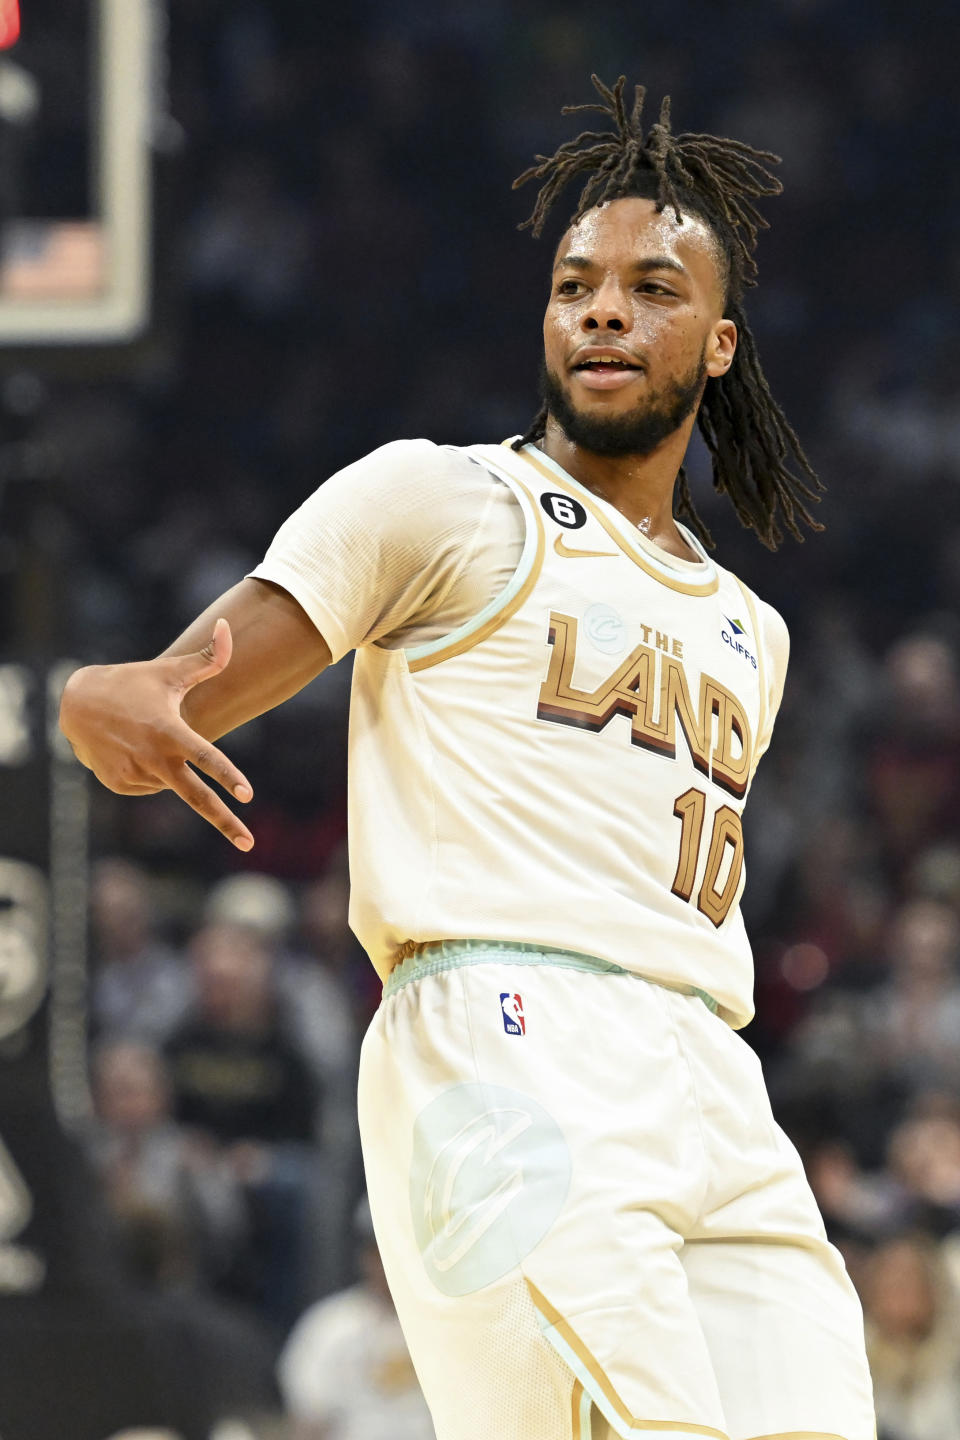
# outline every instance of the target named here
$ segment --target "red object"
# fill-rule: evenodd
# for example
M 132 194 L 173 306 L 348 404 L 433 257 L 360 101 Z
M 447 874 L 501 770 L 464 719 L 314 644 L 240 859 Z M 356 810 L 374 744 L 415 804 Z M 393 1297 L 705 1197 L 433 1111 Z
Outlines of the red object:
M 20 34 L 20 11 L 19 0 L 0 0 L 0 49 L 10 48 L 17 40 Z

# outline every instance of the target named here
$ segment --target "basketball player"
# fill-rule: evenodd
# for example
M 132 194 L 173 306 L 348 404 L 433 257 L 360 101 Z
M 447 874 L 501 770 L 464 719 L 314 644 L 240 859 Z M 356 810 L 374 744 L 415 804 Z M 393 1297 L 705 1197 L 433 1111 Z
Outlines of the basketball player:
M 556 253 L 544 327 L 543 408 L 526 435 L 511 444 L 440 448 L 422 440 L 392 443 L 333 477 L 283 525 L 264 562 L 153 662 L 80 670 L 66 689 L 62 723 L 81 760 L 122 794 L 171 788 L 243 850 L 253 837 L 197 772 L 246 801 L 252 788 L 213 740 L 298 690 L 330 661 L 357 649 L 351 717 L 351 919 L 386 987 L 364 1044 L 360 1080 L 361 1129 L 375 1229 L 395 1302 L 440 1440 L 572 1440 L 605 1436 L 813 1437 L 873 1440 L 874 1422 L 858 1300 L 821 1223 L 795 1151 L 773 1121 L 756 1057 L 735 1032 L 752 1016 L 751 957 L 738 905 L 745 880 L 741 812 L 782 696 L 788 641 L 781 617 L 711 558 L 681 465 L 695 420 L 712 455 L 714 484 L 769 547 L 806 522 L 817 481 L 764 378 L 741 303 L 761 219 L 753 201 L 778 191 L 767 154 L 710 135 L 672 135 L 667 104 L 645 134 L 640 89 L 628 111 L 622 79 L 612 91 L 594 79 L 608 130 L 581 134 L 519 178 L 542 182 L 531 222 L 538 233 L 562 185 L 579 173 L 587 180 Z

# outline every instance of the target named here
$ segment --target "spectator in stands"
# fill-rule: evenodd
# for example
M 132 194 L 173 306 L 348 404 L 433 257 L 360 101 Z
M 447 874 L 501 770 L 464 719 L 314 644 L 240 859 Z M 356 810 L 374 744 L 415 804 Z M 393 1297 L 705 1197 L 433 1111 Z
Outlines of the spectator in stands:
M 860 1167 L 852 1145 L 838 1139 L 829 1139 L 814 1147 L 806 1161 L 807 1174 L 829 1233 L 836 1243 L 849 1239 L 864 1242 L 885 1238 L 902 1223 L 906 1215 L 908 1203 L 903 1190 L 886 1171 L 866 1172 Z
M 433 1425 L 417 1381 L 385 1279 L 365 1198 L 357 1209 L 354 1224 L 360 1271 L 359 1283 L 312 1306 L 300 1318 L 287 1341 L 278 1363 L 278 1379 L 286 1408 L 294 1423 L 293 1440 L 434 1440 Z
M 960 1084 L 960 973 L 960 918 L 952 907 L 934 899 L 918 899 L 907 902 L 894 916 L 889 946 L 891 969 L 889 982 L 874 993 L 864 1011 L 877 1067 L 888 1075 L 895 1073 L 908 1094 Z
M 875 733 L 866 758 L 866 778 L 870 803 L 879 825 L 879 837 L 892 877 L 896 879 L 920 849 L 954 834 L 956 813 L 960 802 L 960 679 L 953 647 L 936 634 L 914 633 L 892 646 L 885 659 L 885 690 L 876 709 Z
M 868 1350 L 874 1384 L 879 1436 L 884 1440 L 960 1440 L 960 1316 L 958 1298 L 949 1283 L 939 1249 L 929 1237 L 920 1235 L 894 1238 L 879 1247 L 866 1267 L 863 1289 Z
M 893 1130 L 889 1143 L 887 1160 L 889 1171 L 903 1191 L 913 1223 L 939 1235 L 960 1235 L 960 1104 L 954 1092 L 951 1096 L 933 1093 L 919 1097 L 911 1116 Z
M 945 842 L 931 847 L 919 853 L 911 866 L 907 879 L 909 897 L 924 897 L 938 900 L 950 906 L 960 916 L 960 844 Z
M 301 898 L 301 940 L 317 971 L 324 975 L 336 976 L 340 987 L 348 993 L 358 1029 L 365 1030 L 380 1001 L 382 987 L 367 957 L 349 927 L 349 874 L 345 847 L 340 848 L 322 875 L 304 886 Z
M 351 1115 L 355 1107 L 352 1079 L 356 1049 L 356 1031 L 350 1011 L 345 982 L 340 973 L 339 954 L 333 947 L 304 954 L 290 942 L 298 911 L 289 887 L 274 877 L 246 872 L 221 881 L 210 890 L 204 912 L 207 923 L 241 926 L 254 931 L 274 954 L 274 993 L 283 1029 L 290 1034 L 309 1065 L 324 1101 L 324 1111 L 317 1129 L 327 1137 L 331 1121 L 338 1124 L 340 1116 L 330 1116 L 330 1093 L 343 1089 L 343 1078 L 346 1074 Z M 346 930 L 346 900 L 342 904 L 342 924 Z M 363 955 L 365 969 L 372 969 Z M 317 881 L 317 888 L 329 882 Z
M 954 1091 L 960 1081 L 960 979 L 957 974 L 960 921 L 951 905 L 925 898 L 908 901 L 895 912 L 887 947 L 887 980 L 864 993 L 838 985 L 824 986 L 807 1016 L 798 1025 L 775 1059 L 770 1087 L 778 1106 L 790 1105 L 795 1122 L 808 1127 L 814 1116 L 815 1140 L 842 1138 L 852 1143 L 859 1157 L 872 1166 L 881 1162 L 892 1123 L 909 1111 L 926 1091 Z
M 148 1277 L 164 1285 L 213 1281 L 226 1272 L 245 1234 L 245 1208 L 238 1184 L 216 1149 L 177 1127 L 171 1118 L 169 1081 L 161 1054 L 143 1041 L 104 1041 L 93 1058 L 93 1091 L 97 1117 L 88 1138 L 88 1152 L 101 1179 L 106 1198 L 123 1231 L 128 1259 L 143 1280 L 146 1266 L 138 1263 L 145 1244 L 161 1257 L 160 1274 Z
M 319 1150 L 310 1194 L 317 1221 L 307 1226 L 311 1253 L 304 1259 L 304 1295 L 324 1294 L 344 1283 L 349 1265 L 350 1202 L 356 1191 L 361 1165 L 356 1110 L 358 1035 L 348 988 L 351 977 L 359 969 L 380 989 L 375 973 L 347 927 L 347 887 L 345 866 L 340 866 L 305 889 L 305 912 L 315 916 L 322 907 L 310 904 L 311 896 L 324 897 L 322 913 L 327 923 L 322 933 L 303 928 L 293 939 L 298 911 L 289 885 L 269 875 L 247 872 L 224 879 L 210 890 L 204 912 L 207 922 L 239 925 L 252 929 L 272 952 L 276 1003 L 282 1032 L 289 1035 L 308 1064 L 320 1096 L 315 1128 Z
M 314 1138 L 316 1090 L 306 1059 L 287 1028 L 280 1011 L 273 952 L 252 927 L 217 924 L 206 926 L 194 938 L 190 948 L 196 996 L 179 1026 L 171 1033 L 164 1047 L 171 1069 L 175 1116 L 183 1124 L 204 1131 L 227 1146 L 269 1146 L 281 1141 L 308 1143 Z M 242 1164 L 248 1169 L 255 1162 L 249 1153 Z
M 136 1034 L 148 1038 L 161 1038 L 181 1019 L 189 1003 L 190 983 L 188 971 L 181 957 L 157 935 L 147 875 L 137 864 L 115 856 L 99 861 L 94 870 L 91 891 L 92 972 L 91 1007 L 95 1027 L 102 1033 Z
M 126 1430 L 111 1436 L 109 1440 L 182 1440 L 182 1437 L 169 1430 L 145 1429 L 139 1428 L 135 1430 Z
M 217 1145 L 246 1197 L 252 1234 L 244 1265 L 234 1279 L 235 1292 L 257 1304 L 281 1328 L 291 1321 L 300 1303 L 314 1179 L 321 1160 L 313 1147 L 318 1102 L 317 1087 L 305 1057 L 284 1020 L 278 997 L 274 952 L 253 928 L 220 923 L 206 926 L 194 938 L 191 947 L 195 992 L 194 1005 L 164 1046 L 172 1081 L 175 1119 Z

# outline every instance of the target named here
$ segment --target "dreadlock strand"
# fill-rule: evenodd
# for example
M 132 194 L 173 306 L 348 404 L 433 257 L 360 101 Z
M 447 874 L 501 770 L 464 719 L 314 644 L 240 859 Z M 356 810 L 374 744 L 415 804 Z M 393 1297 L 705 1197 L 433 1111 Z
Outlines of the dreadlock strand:
M 672 206 L 678 224 L 682 223 L 680 206 L 670 172 L 669 160 L 675 149 L 675 143 L 670 128 L 670 96 L 665 96 L 662 102 L 657 122 L 650 129 L 646 142 L 646 155 L 657 177 L 659 192 L 658 208 L 663 209 Z
M 666 96 L 663 100 L 657 122 L 651 128 L 646 141 L 648 152 L 653 156 L 665 157 L 669 149 L 675 148 L 675 139 L 672 135 L 670 125 L 670 97 Z
M 708 385 L 698 418 L 701 431 L 715 461 L 714 482 L 726 472 L 734 477 L 733 483 L 725 479 L 723 485 L 741 520 L 748 514 L 750 524 L 769 548 L 776 548 L 782 534 L 775 518 L 779 509 L 787 529 L 799 541 L 803 536 L 798 522 L 817 532 L 824 527 L 813 518 L 806 501 L 816 502 L 823 488 L 785 415 L 772 396 L 760 366 L 754 339 L 743 315 L 739 311 L 740 343 L 737 361 L 728 374 Z M 789 468 L 791 459 L 797 463 L 799 475 Z
M 642 133 L 642 115 L 647 91 L 645 86 L 638 84 L 634 86 L 634 100 L 630 117 L 630 127 L 632 132 L 638 135 Z
M 626 75 L 621 75 L 611 89 L 604 84 L 596 74 L 591 74 L 591 80 L 600 95 L 609 104 L 620 134 L 622 138 L 626 138 L 630 132 L 629 121 L 623 97 L 626 85 Z
M 737 385 L 727 386 L 728 376 L 708 384 L 698 415 L 701 432 L 710 450 L 715 488 L 726 494 L 742 524 L 754 530 L 765 544 L 769 544 L 770 524 L 769 507 L 765 507 L 753 481 L 754 467 L 749 448 L 750 435 L 749 416 L 738 403 Z
M 548 214 L 557 195 L 577 173 L 597 168 L 610 158 L 617 164 L 618 154 L 609 146 L 595 146 L 568 157 L 563 164 L 550 173 L 548 166 L 539 166 L 519 177 L 516 186 L 528 179 L 547 175 L 546 180 L 539 193 L 532 213 L 520 228 L 531 228 L 535 237 L 539 238 Z
M 640 144 L 635 140 L 630 140 L 624 146 L 611 175 L 611 190 L 618 193 L 625 192 L 628 187 L 630 180 L 634 178 L 638 167 L 643 157 Z
M 545 433 L 548 412 L 546 404 L 544 403 L 531 423 L 526 433 L 513 442 L 511 448 L 515 451 L 519 451 L 527 444 L 533 444 L 542 439 Z
M 782 157 L 771 151 L 759 150 L 745 142 L 727 137 L 720 137 L 701 132 L 685 132 L 677 137 L 678 141 L 691 142 L 701 142 L 704 147 L 743 157 L 752 166 L 763 169 L 767 164 L 781 164 Z M 776 187 L 768 193 L 781 193 L 783 188 L 778 178 L 767 172 L 766 178 Z
M 743 196 L 757 198 L 782 193 L 782 185 L 764 165 L 751 163 L 748 159 L 721 148 L 708 146 L 699 140 L 685 135 L 676 138 L 677 149 L 684 158 L 696 156 L 706 173 L 722 183 L 724 188 L 724 198 L 733 205 L 739 204 Z
M 825 488 L 813 468 L 792 426 L 773 397 L 761 367 L 754 337 L 741 310 L 739 322 L 745 342 L 746 371 L 751 375 L 752 387 L 759 391 L 765 402 L 762 412 L 778 435 L 779 455 L 782 459 L 792 453 L 801 468 L 801 476 L 794 478 L 794 488 L 801 495 L 817 503 Z
M 630 120 L 624 98 L 626 86 L 626 78 L 623 74 L 618 80 L 614 90 L 615 105 L 618 128 L 623 137 L 632 134 Z
M 630 160 L 625 172 L 622 183 L 624 189 L 628 194 L 631 187 L 636 181 L 637 176 L 643 162 L 643 151 L 641 145 L 635 141 L 629 147 Z
M 704 546 L 712 550 L 717 547 L 710 531 L 698 513 L 693 501 L 685 468 L 681 466 L 677 476 L 677 516 L 684 516 Z
M 601 165 L 593 179 L 585 185 L 579 198 L 575 218 L 579 220 L 593 207 L 600 195 L 606 188 L 609 175 L 616 167 L 618 163 L 618 152 L 614 150 Z

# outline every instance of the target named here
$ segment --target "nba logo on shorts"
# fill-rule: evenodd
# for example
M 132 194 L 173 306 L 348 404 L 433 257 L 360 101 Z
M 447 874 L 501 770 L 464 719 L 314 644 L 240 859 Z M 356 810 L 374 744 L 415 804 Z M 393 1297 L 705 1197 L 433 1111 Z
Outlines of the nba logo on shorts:
M 522 999 L 520 995 L 507 992 L 501 992 L 500 999 L 503 1018 L 504 1029 L 507 1034 L 520 1035 L 525 1035 L 525 1024 Z

